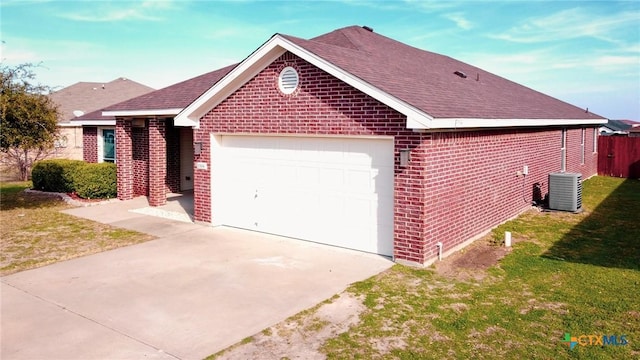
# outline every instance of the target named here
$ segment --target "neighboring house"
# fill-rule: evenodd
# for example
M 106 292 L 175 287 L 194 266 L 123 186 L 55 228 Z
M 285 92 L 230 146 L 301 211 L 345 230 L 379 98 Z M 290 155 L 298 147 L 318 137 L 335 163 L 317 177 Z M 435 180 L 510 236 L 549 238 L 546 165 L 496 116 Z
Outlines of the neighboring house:
M 629 120 L 608 120 L 607 123 L 600 126 L 599 130 L 601 135 L 609 136 L 612 135 L 627 135 L 630 129 L 632 129 L 634 125 L 634 122 Z
M 76 117 L 137 96 L 153 91 L 154 89 L 131 80 L 119 78 L 107 83 L 87 82 L 79 82 L 50 94 L 51 99 L 58 105 L 60 113 L 59 119 L 60 137 L 55 144 L 55 152 L 54 157 L 62 158 L 83 159 L 83 140 L 82 125 L 72 120 Z M 111 127 L 115 127 L 115 119 L 111 117 Z
M 116 160 L 118 172 L 118 197 L 122 200 L 145 194 L 153 207 L 166 203 L 166 193 L 193 189 L 195 221 L 249 229 L 391 256 L 400 263 L 427 264 L 437 258 L 440 243 L 445 255 L 464 246 L 488 230 L 529 208 L 535 192 L 547 192 L 548 173 L 557 171 L 580 172 L 584 179 L 596 174 L 598 126 L 607 122 L 604 118 L 452 58 L 414 48 L 373 32 L 370 28 L 350 26 L 307 40 L 278 33 L 238 64 L 106 108 L 102 115 L 116 117 Z M 85 129 L 85 138 L 94 136 L 95 130 Z M 94 154 L 84 154 L 94 161 L 99 161 Z
M 631 137 L 640 137 L 640 126 L 636 126 L 636 127 L 631 128 L 628 133 L 628 136 Z

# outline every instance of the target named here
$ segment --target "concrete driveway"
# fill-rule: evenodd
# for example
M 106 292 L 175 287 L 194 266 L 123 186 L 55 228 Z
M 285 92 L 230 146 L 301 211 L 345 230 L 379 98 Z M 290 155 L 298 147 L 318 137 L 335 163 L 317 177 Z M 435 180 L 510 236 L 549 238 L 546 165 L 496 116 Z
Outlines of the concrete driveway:
M 393 263 L 384 257 L 290 239 L 223 227 L 215 228 L 130 213 L 124 208 L 133 205 L 123 202 L 91 208 L 80 208 L 67 211 L 90 218 L 103 211 L 102 221 L 163 236 L 158 239 L 141 244 L 109 251 L 7 276 L 1 279 L 1 359 L 137 359 L 141 358 L 198 359 L 206 357 L 322 301 L 345 289 L 351 283 L 365 279 L 390 267 Z

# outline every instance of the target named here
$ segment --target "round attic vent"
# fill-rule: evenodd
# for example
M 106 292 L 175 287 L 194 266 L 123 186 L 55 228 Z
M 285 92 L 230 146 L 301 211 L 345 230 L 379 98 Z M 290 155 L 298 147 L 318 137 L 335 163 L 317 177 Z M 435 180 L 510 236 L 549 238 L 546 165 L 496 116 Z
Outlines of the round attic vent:
M 297 88 L 299 84 L 299 76 L 297 71 L 293 67 L 289 66 L 283 69 L 280 73 L 278 80 L 278 85 L 281 92 L 285 94 L 292 94 Z

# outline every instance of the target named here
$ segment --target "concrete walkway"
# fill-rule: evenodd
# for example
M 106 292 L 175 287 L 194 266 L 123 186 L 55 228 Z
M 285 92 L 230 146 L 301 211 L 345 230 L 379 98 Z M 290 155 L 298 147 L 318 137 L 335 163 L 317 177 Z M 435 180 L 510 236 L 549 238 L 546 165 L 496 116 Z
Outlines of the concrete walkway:
M 155 235 L 160 238 L 149 242 L 105 252 L 7 276 L 1 279 L 1 333 L 0 358 L 5 359 L 200 359 L 227 347 L 324 300 L 343 290 L 351 283 L 365 279 L 390 267 L 393 262 L 380 256 L 247 231 L 221 227 L 216 228 L 133 213 L 128 210 L 145 207 L 145 197 L 132 200 L 91 207 L 70 209 L 64 212 L 106 223 Z

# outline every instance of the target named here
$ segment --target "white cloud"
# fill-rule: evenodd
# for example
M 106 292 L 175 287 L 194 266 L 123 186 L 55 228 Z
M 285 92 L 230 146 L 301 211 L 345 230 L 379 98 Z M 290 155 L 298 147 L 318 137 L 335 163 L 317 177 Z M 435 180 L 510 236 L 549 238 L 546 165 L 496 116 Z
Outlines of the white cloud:
M 473 24 L 468 20 L 466 19 L 462 13 L 450 13 L 443 15 L 443 17 L 453 22 L 460 28 L 464 30 L 469 30 L 473 28 Z
M 83 22 L 109 22 L 129 20 L 158 21 L 164 20 L 160 14 L 175 7 L 173 1 L 167 0 L 165 1 L 148 1 L 128 3 L 122 2 L 116 2 L 115 6 L 110 3 L 97 3 L 101 6 L 97 8 L 93 8 L 83 11 L 70 12 L 59 14 L 58 16 L 66 19 Z
M 14 48 L 7 43 L 3 39 L 0 49 L 0 54 L 2 54 L 0 61 L 5 62 L 11 64 L 17 64 L 37 61 L 37 56 L 35 52 L 30 49 L 21 47 Z
M 3 39 L 2 52 L 3 59 L 10 63 L 31 62 L 37 63 L 42 62 L 87 60 L 101 57 L 103 49 L 98 45 L 88 42 L 83 41 L 38 39 L 18 37 L 7 37 Z
M 428 13 L 439 12 L 439 11 L 446 10 L 457 7 L 459 5 L 457 1 L 452 1 L 430 0 L 404 0 L 404 3 L 420 11 Z
M 636 70 L 640 65 L 640 57 L 636 56 L 602 56 L 595 58 L 589 62 L 589 65 L 595 68 L 602 67 L 613 67 L 618 68 L 624 66 L 636 66 Z
M 4 1 L 0 2 L 0 7 L 19 6 L 29 5 L 34 4 L 40 4 L 52 2 L 54 0 L 2 0 Z
M 613 14 L 601 15 L 588 12 L 580 8 L 565 9 L 549 16 L 526 19 L 523 24 L 514 27 L 503 33 L 490 35 L 494 38 L 519 43 L 534 43 L 573 39 L 584 37 L 589 37 L 612 42 L 619 42 L 614 33 L 622 28 L 629 26 L 637 30 L 637 24 L 640 20 L 640 11 L 629 11 Z

